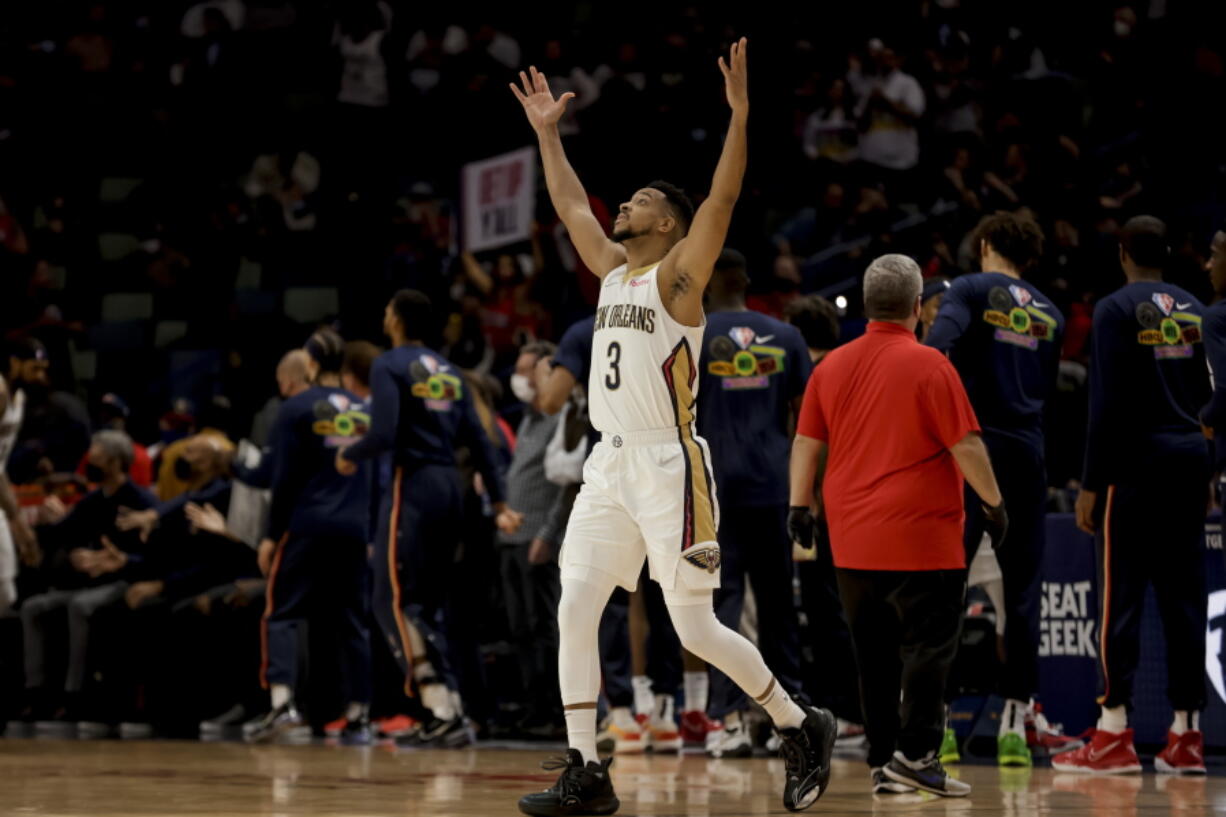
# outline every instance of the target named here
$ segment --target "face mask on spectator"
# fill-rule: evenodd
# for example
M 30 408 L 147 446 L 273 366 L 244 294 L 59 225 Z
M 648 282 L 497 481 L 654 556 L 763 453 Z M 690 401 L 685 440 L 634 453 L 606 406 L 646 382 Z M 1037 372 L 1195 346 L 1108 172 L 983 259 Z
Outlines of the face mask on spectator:
M 191 463 L 181 456 L 180 458 L 175 461 L 174 468 L 175 476 L 180 480 L 186 482 L 191 480 L 197 474 Z
M 510 380 L 511 389 L 516 398 L 525 403 L 531 403 L 534 399 L 536 395 L 535 389 L 527 376 L 519 374 L 512 374 Z
M 105 478 L 105 472 L 101 467 L 89 461 L 85 467 L 85 475 L 88 482 L 93 483 L 99 483 Z

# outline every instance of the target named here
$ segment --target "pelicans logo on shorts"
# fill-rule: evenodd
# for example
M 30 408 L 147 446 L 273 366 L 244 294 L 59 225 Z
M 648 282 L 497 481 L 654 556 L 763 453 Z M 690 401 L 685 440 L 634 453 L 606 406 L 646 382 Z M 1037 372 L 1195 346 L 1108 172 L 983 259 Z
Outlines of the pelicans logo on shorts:
M 688 551 L 683 554 L 684 558 L 690 563 L 711 573 L 715 573 L 719 569 L 721 562 L 721 554 L 718 547 L 706 547 L 699 549 Z

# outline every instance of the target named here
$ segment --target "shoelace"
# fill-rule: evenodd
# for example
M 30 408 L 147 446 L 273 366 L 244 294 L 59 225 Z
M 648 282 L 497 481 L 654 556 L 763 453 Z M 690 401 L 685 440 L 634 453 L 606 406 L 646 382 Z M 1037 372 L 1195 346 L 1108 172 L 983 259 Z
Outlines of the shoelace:
M 577 797 L 581 786 L 581 777 L 583 770 L 583 766 L 571 766 L 568 758 L 564 756 L 552 756 L 541 762 L 541 768 L 546 771 L 553 771 L 562 770 L 562 773 L 553 787 L 563 799 L 570 797 Z
M 784 757 L 786 767 L 789 777 L 799 778 L 805 764 L 806 757 L 808 753 L 808 747 L 801 744 L 803 733 L 795 738 L 782 737 L 780 750 Z

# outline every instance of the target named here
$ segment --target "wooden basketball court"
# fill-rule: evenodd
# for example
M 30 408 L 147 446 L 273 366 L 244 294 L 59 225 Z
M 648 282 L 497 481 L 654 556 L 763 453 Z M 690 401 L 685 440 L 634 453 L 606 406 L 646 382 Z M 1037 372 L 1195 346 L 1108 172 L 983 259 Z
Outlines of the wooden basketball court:
M 251 747 L 235 743 L 51 741 L 0 739 L 0 815 L 83 815 L 327 815 L 331 817 L 391 815 L 515 815 L 517 798 L 526 791 L 549 786 L 555 777 L 537 769 L 544 752 L 494 750 L 396 751 L 390 748 L 352 748 L 323 745 Z M 1111 817 L 1135 815 L 1226 813 L 1226 779 L 1165 778 L 1153 774 L 1119 778 L 1061 775 L 1047 769 L 1003 771 L 989 766 L 962 767 L 960 776 L 975 786 L 971 798 L 956 801 L 917 795 L 874 797 L 867 792 L 867 770 L 861 761 L 838 760 L 831 790 L 807 813 L 916 815 L 963 814 L 972 817 L 1003 815 L 1089 815 Z M 696 755 L 619 757 L 612 768 L 623 816 L 785 814 L 779 799 L 783 765 L 778 759 L 714 760 Z

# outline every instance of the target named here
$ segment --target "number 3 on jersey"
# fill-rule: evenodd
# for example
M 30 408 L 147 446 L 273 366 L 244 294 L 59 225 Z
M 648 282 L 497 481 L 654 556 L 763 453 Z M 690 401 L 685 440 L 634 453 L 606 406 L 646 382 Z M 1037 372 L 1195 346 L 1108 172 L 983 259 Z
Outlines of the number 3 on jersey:
M 608 348 L 609 366 L 611 370 L 611 374 L 606 374 L 605 381 L 606 387 L 610 390 L 616 390 L 620 387 L 621 376 L 619 367 L 621 355 L 621 347 L 619 342 L 613 341 Z

